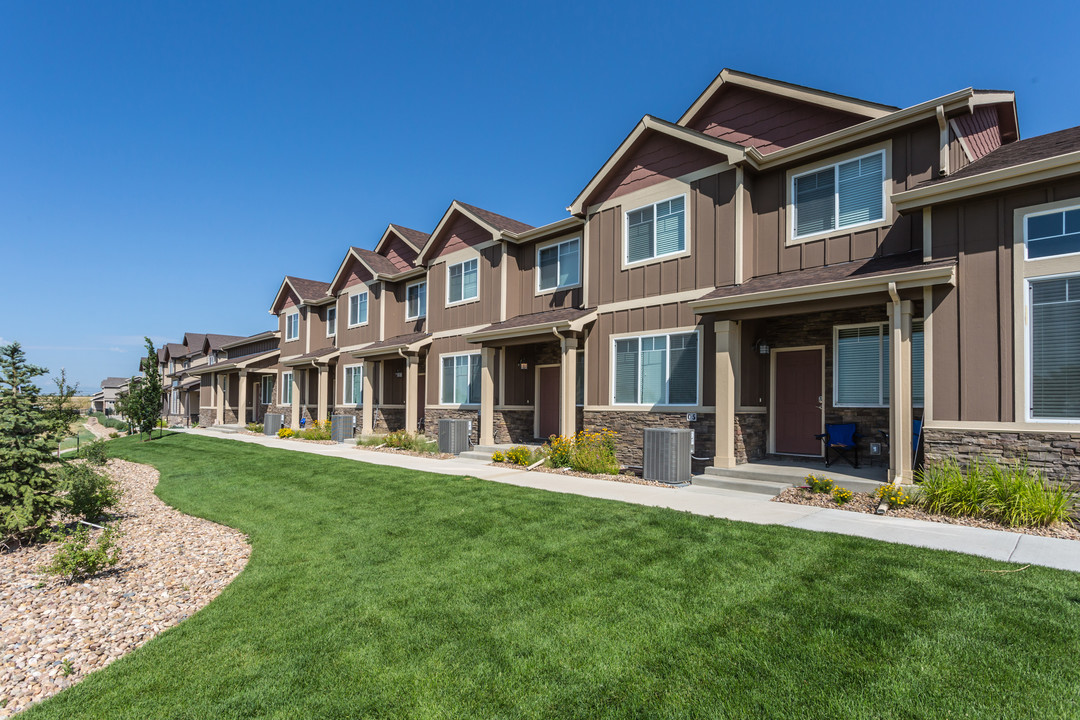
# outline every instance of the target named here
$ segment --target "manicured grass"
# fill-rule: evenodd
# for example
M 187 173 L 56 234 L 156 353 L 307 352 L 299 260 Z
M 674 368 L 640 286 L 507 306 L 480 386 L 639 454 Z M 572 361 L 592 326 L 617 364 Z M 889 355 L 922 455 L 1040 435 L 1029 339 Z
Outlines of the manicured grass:
M 60 443 L 59 448 L 61 451 L 73 448 L 80 447 L 89 442 L 93 442 L 97 437 L 85 428 L 86 418 L 80 417 L 72 426 L 70 431 L 71 437 L 67 437 Z
M 761 718 L 1076 718 L 1080 710 L 1080 575 L 1034 567 L 1010 573 L 1015 567 L 978 558 L 777 527 L 762 527 L 461 478 L 429 475 L 216 439 L 177 435 L 147 443 L 130 438 L 109 443 L 109 451 L 161 469 L 160 497 L 177 507 L 249 533 L 254 551 L 246 571 L 210 606 L 136 652 L 24 715 L 27 720 L 43 718 L 660 717 Z

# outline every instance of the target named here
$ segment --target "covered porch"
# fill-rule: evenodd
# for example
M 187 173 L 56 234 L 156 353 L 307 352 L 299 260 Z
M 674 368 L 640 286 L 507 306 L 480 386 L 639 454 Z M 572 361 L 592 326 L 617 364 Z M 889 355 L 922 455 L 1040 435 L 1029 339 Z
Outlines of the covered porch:
M 189 395 L 192 413 L 197 413 L 200 403 L 200 386 L 204 377 L 208 382 L 210 397 L 210 406 L 214 409 L 212 425 L 245 425 L 250 422 L 261 422 L 267 408 L 262 401 L 264 383 L 269 382 L 271 386 L 276 372 L 272 366 L 279 353 L 274 350 L 233 361 L 201 366 L 185 371 L 192 378 L 182 381 L 181 386 L 192 385 Z
M 300 430 L 300 418 L 307 417 L 314 421 L 324 423 L 329 419 L 329 410 L 333 393 L 333 378 L 337 359 L 340 353 L 336 348 L 330 347 L 283 360 L 281 364 L 291 372 L 292 381 L 291 402 L 289 409 L 289 426 L 294 430 Z M 310 402 L 313 397 L 315 402 Z
M 360 361 L 360 434 L 370 436 L 380 428 L 390 431 L 403 430 L 414 435 L 420 431 L 424 414 L 427 376 L 423 370 L 426 364 L 427 350 L 432 341 L 430 333 L 412 333 L 376 342 L 350 352 L 350 357 Z

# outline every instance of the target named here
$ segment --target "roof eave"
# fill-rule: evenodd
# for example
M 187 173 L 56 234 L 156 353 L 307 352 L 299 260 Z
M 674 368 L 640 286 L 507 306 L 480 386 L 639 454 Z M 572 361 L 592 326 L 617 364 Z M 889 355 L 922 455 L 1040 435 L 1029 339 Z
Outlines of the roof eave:
M 230 349 L 234 347 L 238 347 L 245 344 L 273 338 L 280 338 L 280 331 L 268 331 L 234 342 L 223 344 L 220 349 Z
M 570 332 L 579 332 L 587 325 L 595 321 L 597 314 L 596 310 L 571 320 L 559 320 L 512 328 L 508 328 L 492 331 L 480 331 L 463 336 L 466 341 L 474 343 L 480 343 L 486 341 L 524 337 L 542 334 L 556 330 L 564 330 Z

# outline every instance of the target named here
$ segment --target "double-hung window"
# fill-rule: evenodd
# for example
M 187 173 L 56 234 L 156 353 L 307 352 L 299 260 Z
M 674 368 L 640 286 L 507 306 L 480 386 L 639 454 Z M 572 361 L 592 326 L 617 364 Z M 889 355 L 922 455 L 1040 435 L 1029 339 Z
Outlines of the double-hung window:
M 286 330 L 286 341 L 290 341 L 298 339 L 299 335 L 299 312 L 287 313 L 285 320 Z
M 423 281 L 411 284 L 406 287 L 406 319 L 411 320 L 418 319 L 426 316 L 426 282 Z
M 448 305 L 478 298 L 478 260 L 474 258 L 466 261 L 448 266 L 447 301 Z
M 580 279 L 580 240 L 576 238 L 555 244 L 545 246 L 538 249 L 537 256 L 538 290 L 542 292 L 579 285 Z
M 170 414 L 176 415 L 180 413 L 179 406 L 179 390 L 172 390 L 171 393 Z
M 480 353 L 471 353 L 448 356 L 442 356 L 441 361 L 441 404 L 448 405 L 480 404 L 481 399 L 480 376 Z
M 793 176 L 791 189 L 794 214 L 791 236 L 796 239 L 830 231 L 859 226 L 884 219 L 885 203 L 885 151 L 878 151 L 867 155 Z
M 364 291 L 349 296 L 349 327 L 366 324 L 368 320 L 368 293 Z
M 330 305 L 326 311 L 326 337 L 336 337 L 337 322 L 336 315 L 337 309 L 335 305 Z
M 1080 252 L 1080 207 L 1046 213 L 1028 215 L 1025 219 L 1025 236 L 1027 259 L 1033 259 Z
M 834 407 L 887 407 L 890 399 L 889 328 L 888 323 L 872 323 L 858 326 L 838 327 L 834 328 Z M 922 406 L 924 399 L 924 333 L 922 320 L 912 321 L 911 353 L 912 405 Z
M 363 373 L 364 369 L 362 365 L 344 367 L 344 403 L 347 405 L 359 405 L 363 403 Z
M 262 381 L 260 390 L 261 396 L 261 403 L 264 405 L 269 405 L 273 403 L 274 391 L 274 376 L 265 376 Z
M 698 405 L 698 333 L 684 333 L 614 339 L 614 403 L 640 405 Z
M 293 372 L 283 372 L 282 375 L 281 402 L 282 405 L 289 405 L 292 403 L 293 395 Z
M 211 351 L 207 357 L 207 365 L 212 365 L 216 364 L 217 360 L 217 356 L 215 352 Z
M 1029 282 L 1030 325 L 1029 336 L 1030 377 L 1029 408 L 1030 418 L 1034 420 L 1080 420 L 1080 275 L 1033 280 Z
M 686 196 L 680 196 L 626 212 L 626 236 L 625 259 L 627 265 L 686 251 Z

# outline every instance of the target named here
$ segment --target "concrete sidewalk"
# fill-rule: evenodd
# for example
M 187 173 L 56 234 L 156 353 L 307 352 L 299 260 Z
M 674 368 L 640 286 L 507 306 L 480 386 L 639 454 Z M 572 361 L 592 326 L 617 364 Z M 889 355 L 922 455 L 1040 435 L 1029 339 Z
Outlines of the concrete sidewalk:
M 459 458 L 443 460 L 369 451 L 350 444 L 328 445 L 281 440 L 273 437 L 221 433 L 201 428 L 180 431 L 210 437 L 223 438 L 276 448 L 448 475 L 463 475 L 517 486 L 678 510 L 700 515 L 761 524 L 772 524 L 816 531 L 836 533 L 914 546 L 959 552 L 1009 562 L 1038 565 L 1080 572 L 1080 542 L 971 527 L 773 502 L 766 495 L 696 486 L 668 488 L 495 467 L 482 461 Z

